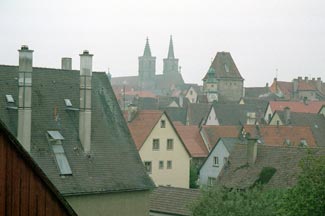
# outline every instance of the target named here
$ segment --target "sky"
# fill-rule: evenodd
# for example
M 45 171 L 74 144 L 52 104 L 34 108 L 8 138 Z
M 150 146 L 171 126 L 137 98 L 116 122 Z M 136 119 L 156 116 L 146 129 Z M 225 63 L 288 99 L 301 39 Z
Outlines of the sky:
M 273 82 L 275 76 L 279 80 L 290 81 L 298 76 L 319 77 L 325 82 L 325 0 L 203 0 L 199 1 L 189 0 L 91 0 L 86 1 L 82 0 L 0 0 L 0 45 L 2 49 L 0 53 L 0 64 L 13 65 L 18 65 L 18 50 L 21 45 L 27 45 L 34 50 L 33 65 L 39 67 L 60 68 L 61 57 L 71 57 L 73 61 L 73 69 L 79 69 L 79 55 L 84 50 L 89 50 L 93 55 L 93 71 L 110 71 L 113 77 L 134 75 L 138 75 L 138 57 L 143 54 L 146 38 L 148 36 L 152 54 L 157 57 L 156 64 L 156 74 L 162 73 L 162 62 L 167 56 L 170 35 L 173 36 L 175 57 L 179 58 L 179 63 L 182 68 L 181 72 L 185 82 L 202 84 L 202 80 L 217 52 L 224 51 L 230 52 L 241 74 L 245 80 L 244 86 L 264 86 Z

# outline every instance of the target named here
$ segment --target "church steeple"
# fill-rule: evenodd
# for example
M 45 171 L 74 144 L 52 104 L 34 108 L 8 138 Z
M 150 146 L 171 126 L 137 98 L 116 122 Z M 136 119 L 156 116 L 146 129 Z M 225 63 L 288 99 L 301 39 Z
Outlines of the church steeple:
M 151 57 L 151 52 L 149 42 L 148 36 L 146 39 L 146 43 L 143 56 L 150 57 Z
M 168 53 L 168 57 L 166 58 L 173 59 L 175 58 L 174 55 L 173 42 L 172 37 L 171 35 L 170 37 L 169 48 Z
M 163 59 L 163 74 L 178 74 L 178 59 L 175 58 L 174 53 L 173 43 L 172 36 L 170 36 L 169 47 L 168 51 L 168 55 L 167 58 Z
M 141 81 L 149 81 L 154 78 L 155 74 L 155 69 L 156 57 L 153 57 L 151 53 L 149 42 L 149 40 L 147 37 L 145 47 L 143 54 L 143 56 L 141 56 L 138 58 L 139 64 L 139 70 L 138 68 L 139 76 Z

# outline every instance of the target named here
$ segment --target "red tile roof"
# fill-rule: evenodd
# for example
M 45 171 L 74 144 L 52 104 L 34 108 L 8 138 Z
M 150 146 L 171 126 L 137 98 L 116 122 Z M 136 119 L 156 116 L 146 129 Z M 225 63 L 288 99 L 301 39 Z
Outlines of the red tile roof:
M 276 111 L 277 110 L 282 111 L 285 107 L 289 107 L 292 112 L 315 113 L 319 113 L 318 112 L 322 106 L 323 105 L 325 105 L 325 101 L 310 101 L 306 103 L 302 102 L 290 101 L 270 101 L 269 104 L 271 107 L 272 112 Z
M 293 88 L 292 82 L 278 81 L 274 81 L 270 87 L 270 91 L 274 93 L 277 93 L 277 88 L 282 92 L 285 97 L 289 99 L 291 96 Z
M 132 91 L 126 91 L 125 95 L 130 96 L 146 97 L 147 98 L 156 98 L 156 95 L 153 93 L 149 91 L 134 91 L 130 90 Z
M 298 90 L 303 91 L 315 91 L 317 90 L 316 87 L 310 84 L 305 81 L 300 81 L 298 84 Z
M 148 137 L 152 130 L 159 120 L 163 114 L 163 111 L 153 110 L 142 110 L 137 112 L 136 116 L 133 120 L 133 121 L 129 122 L 128 125 L 130 131 L 133 139 L 138 150 L 140 150 L 147 137 Z
M 263 144 L 273 146 L 281 146 L 285 145 L 286 140 L 289 140 L 291 146 L 299 146 L 302 139 L 306 140 L 308 147 L 316 147 L 316 142 L 310 127 L 306 126 L 279 126 L 267 125 L 263 126 L 249 125 L 244 125 L 245 132 L 250 134 L 250 136 L 254 138 L 258 138 Z
M 212 149 L 220 137 L 221 138 L 236 138 L 240 135 L 239 134 L 241 127 L 239 126 L 224 126 L 208 125 L 204 125 L 202 128 L 203 131 L 206 135 L 208 139 L 209 144 L 209 148 Z
M 178 122 L 174 122 L 174 125 L 176 129 L 187 149 L 190 153 L 192 158 L 193 157 L 207 157 L 208 153 L 208 150 L 200 134 L 200 129 L 196 126 L 185 126 Z

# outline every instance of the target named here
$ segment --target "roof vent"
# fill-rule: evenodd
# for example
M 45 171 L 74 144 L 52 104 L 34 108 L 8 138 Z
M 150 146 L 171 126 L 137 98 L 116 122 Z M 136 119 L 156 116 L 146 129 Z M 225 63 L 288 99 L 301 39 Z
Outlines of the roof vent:
M 28 46 L 26 45 L 22 45 L 21 48 L 21 50 L 29 50 Z
M 89 51 L 88 50 L 84 50 L 83 53 L 84 54 L 85 54 L 89 55 Z
M 12 95 L 6 95 L 7 104 L 8 103 L 14 103 L 15 102 Z

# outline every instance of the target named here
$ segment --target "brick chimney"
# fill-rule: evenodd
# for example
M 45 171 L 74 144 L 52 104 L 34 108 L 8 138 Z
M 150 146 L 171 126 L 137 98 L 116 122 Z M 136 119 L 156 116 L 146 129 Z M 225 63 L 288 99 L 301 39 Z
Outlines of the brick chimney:
M 31 123 L 32 101 L 32 75 L 33 67 L 32 69 L 33 55 L 33 50 L 29 50 L 28 46 L 23 45 L 19 51 L 19 66 L 18 73 L 19 71 L 18 88 L 19 95 L 18 98 L 18 119 L 17 138 L 24 147 L 26 151 L 30 152 L 31 146 Z
M 256 160 L 257 154 L 257 139 L 255 138 L 248 138 L 247 147 L 247 163 L 250 165 L 254 164 Z
M 64 57 L 61 59 L 61 69 L 64 70 L 72 70 L 72 58 Z
M 88 53 L 90 52 L 85 49 L 81 55 L 80 53 L 80 101 L 79 124 L 79 138 L 82 145 L 85 153 L 89 153 L 91 149 L 91 105 L 92 83 L 92 59 L 93 55 Z

